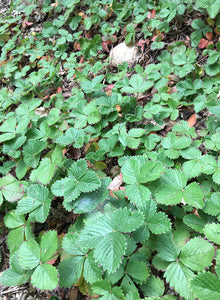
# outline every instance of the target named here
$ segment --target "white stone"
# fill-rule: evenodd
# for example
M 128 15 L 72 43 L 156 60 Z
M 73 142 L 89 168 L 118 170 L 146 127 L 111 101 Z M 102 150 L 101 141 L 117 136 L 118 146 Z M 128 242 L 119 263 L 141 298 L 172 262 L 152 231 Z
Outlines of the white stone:
M 110 51 L 110 65 L 113 66 L 117 67 L 117 66 L 122 64 L 125 62 L 127 62 L 129 67 L 133 66 L 131 65 L 135 63 L 136 63 L 138 55 L 137 54 L 138 50 L 136 46 L 130 46 L 132 47 L 127 46 L 125 42 L 119 44 Z

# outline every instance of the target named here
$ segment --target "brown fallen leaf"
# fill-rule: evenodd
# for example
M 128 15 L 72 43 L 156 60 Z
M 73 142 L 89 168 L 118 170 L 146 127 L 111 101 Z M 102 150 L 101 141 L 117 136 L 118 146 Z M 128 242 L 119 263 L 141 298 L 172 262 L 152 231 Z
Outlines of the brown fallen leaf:
M 193 127 L 196 123 L 196 114 L 195 113 L 192 115 L 191 116 L 188 120 L 189 121 L 187 121 L 190 127 Z

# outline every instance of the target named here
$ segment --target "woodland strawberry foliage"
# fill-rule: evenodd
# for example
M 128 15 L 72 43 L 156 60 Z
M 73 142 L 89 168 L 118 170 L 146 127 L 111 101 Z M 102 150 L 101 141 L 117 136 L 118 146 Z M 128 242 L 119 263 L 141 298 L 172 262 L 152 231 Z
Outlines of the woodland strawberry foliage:
M 0 79 L 0 210 L 4 217 L 1 226 L 7 234 L 7 246 L 10 253 L 10 266 L 6 267 L 6 256 L 2 255 L 2 270 L 0 284 L 7 286 L 22 285 L 28 281 L 39 290 L 57 291 L 75 286 L 82 294 L 101 299 L 121 300 L 156 299 L 216 300 L 220 298 L 220 104 L 219 96 L 220 75 L 220 25 L 219 0 L 160 0 L 104 1 L 94 0 L 26 1 L 16 0 L 10 3 L 8 11 L 0 10 Z M 125 62 L 117 67 L 109 65 L 109 53 L 111 48 L 124 41 L 129 45 L 137 45 L 139 53 L 138 60 L 131 66 Z M 61 226 L 50 220 L 61 214 Z

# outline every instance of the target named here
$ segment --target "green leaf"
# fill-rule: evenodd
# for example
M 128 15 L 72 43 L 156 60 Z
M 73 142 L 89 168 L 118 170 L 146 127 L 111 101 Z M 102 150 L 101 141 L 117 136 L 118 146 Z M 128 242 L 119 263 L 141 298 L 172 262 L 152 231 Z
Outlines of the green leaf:
M 196 297 L 197 297 L 202 300 L 212 299 L 213 300 L 219 300 L 220 296 L 220 279 L 213 274 L 209 272 L 204 272 L 197 275 L 191 280 L 190 285 L 191 288 Z
M 84 271 L 83 275 L 86 281 L 90 283 L 93 283 L 98 280 L 101 280 L 102 276 L 102 271 L 101 267 L 99 267 L 93 256 L 93 251 L 90 251 L 87 258 L 85 261 L 84 266 Z
M 146 283 L 141 286 L 141 290 L 142 290 L 145 296 L 150 297 L 159 297 L 163 295 L 164 293 L 164 282 L 158 277 L 154 277 L 156 276 L 151 275 L 147 281 Z
M 98 295 L 101 295 L 104 296 L 99 299 L 108 300 L 120 300 L 124 299 L 124 295 L 121 288 L 119 287 L 114 287 L 112 288 L 107 280 L 101 280 L 103 281 L 98 281 L 93 284 L 92 287 L 93 292 Z
M 169 232 L 159 235 L 158 240 L 158 257 L 165 261 L 171 262 L 176 260 L 178 256 L 180 251 L 176 247 L 174 243 L 173 237 L 171 232 L 169 230 Z
M 203 229 L 206 223 L 205 221 L 198 216 L 193 214 L 191 214 L 184 216 L 183 221 L 183 222 L 194 230 L 199 232 L 202 233 L 203 233 Z
M 187 59 L 185 53 L 178 52 L 174 54 L 173 54 L 172 58 L 173 64 L 179 66 L 179 65 L 183 65 L 187 63 Z
M 160 178 L 160 180 L 161 184 L 157 190 L 156 197 L 157 202 L 163 204 L 167 205 L 171 205 L 176 204 L 182 201 L 183 195 L 183 189 L 185 186 L 187 182 L 186 177 L 183 173 L 177 170 L 173 169 L 168 169 Z
M 0 279 L 0 283 L 6 286 L 10 286 L 21 285 L 27 281 L 30 277 L 32 273 L 32 271 L 27 271 L 21 268 L 21 267 L 18 262 L 17 256 L 17 252 L 16 252 L 12 255 L 11 253 L 10 261 L 10 265 L 11 267 L 3 272 L 1 275 Z
M 140 207 L 144 214 L 145 218 L 145 223 L 147 227 L 152 233 L 157 234 L 165 233 L 167 231 L 171 229 L 171 224 L 166 214 L 162 212 L 156 212 L 157 207 L 156 203 L 152 200 L 148 200 L 147 202 L 146 200 L 144 205 Z
M 142 282 L 141 283 L 146 281 L 149 275 L 148 270 L 145 263 L 141 262 L 143 261 L 130 260 L 127 265 L 126 271 L 128 275 L 129 275 L 138 283 Z
M 134 231 L 136 229 L 142 224 L 143 220 L 143 216 L 141 212 L 136 211 L 132 212 L 126 208 L 122 209 L 120 209 L 115 211 L 111 218 L 111 226 L 113 230 L 122 232 L 127 233 Z M 128 221 L 129 219 L 129 223 Z
M 23 215 L 18 215 L 14 212 L 16 211 L 10 211 L 12 212 L 8 212 L 4 217 L 4 222 L 7 227 L 11 229 L 14 228 L 21 226 L 25 224 L 25 216 Z
M 150 191 L 148 188 L 141 184 L 132 185 L 130 184 L 131 185 L 126 185 L 125 190 L 129 200 L 133 203 L 139 207 L 149 199 L 150 199 L 151 192 Z
M 14 202 L 23 197 L 24 191 L 23 185 L 18 182 L 12 175 L 9 174 L 4 177 L 0 178 L 0 205 L 1 205 L 3 201 L 3 196 L 7 201 L 11 202 Z
M 58 269 L 60 277 L 60 284 L 58 284 L 62 287 L 72 287 L 72 285 L 78 281 L 82 273 L 84 260 L 85 260 L 84 256 L 75 256 L 61 262 L 58 267 Z
M 190 240 L 184 247 L 180 254 L 179 260 L 186 266 L 190 268 L 191 270 L 200 271 L 210 266 L 215 252 L 215 248 L 207 241 L 198 237 L 195 238 Z
M 40 256 L 41 262 L 45 262 L 49 260 L 56 252 L 57 250 L 57 246 L 58 242 L 57 239 L 57 235 L 56 231 L 54 231 L 50 230 L 42 235 L 40 243 L 40 248 L 41 252 Z
M 59 145 L 64 146 L 72 144 L 73 147 L 76 148 L 81 148 L 83 145 L 85 137 L 85 133 L 82 129 L 70 128 L 66 130 L 65 134 L 59 137 L 58 137 L 56 141 Z
M 194 182 L 193 182 L 189 184 L 185 189 L 183 196 L 185 203 L 186 203 L 196 208 L 200 208 L 201 209 L 204 205 L 204 200 L 203 202 L 204 194 L 201 188 L 198 183 Z
M 75 213 L 78 214 L 89 212 L 95 209 L 98 205 L 98 203 L 102 202 L 107 198 L 109 194 L 108 189 L 107 189 L 112 179 L 108 178 L 102 178 L 100 179 L 101 183 L 101 186 L 96 190 L 92 192 L 85 193 L 81 193 L 79 197 L 75 200 L 71 202 L 67 203 Z
M 190 279 L 193 278 L 193 272 L 182 264 L 183 263 L 173 262 L 168 266 L 166 271 L 164 275 L 166 279 L 169 283 L 171 287 L 174 287 L 175 291 L 179 293 L 180 295 L 181 296 L 186 298 L 187 299 L 196 299 L 194 298 L 193 298 L 189 284 Z
M 220 193 L 218 192 L 211 194 L 211 198 L 206 199 L 205 203 L 204 212 L 205 212 L 211 215 L 216 216 L 219 214 L 220 214 Z
M 45 141 L 36 141 L 31 139 L 30 138 L 24 146 L 23 149 L 24 161 L 26 165 L 32 167 L 32 168 L 36 168 L 39 162 L 41 151 L 45 149 L 47 145 L 47 142 Z
M 85 227 L 80 234 L 79 239 L 79 243 L 83 246 L 96 249 L 94 251 L 94 257 L 103 267 L 106 270 L 110 273 L 117 269 L 126 250 L 126 240 L 124 235 L 120 231 L 129 232 L 136 229 L 142 224 L 143 220 L 143 215 L 138 212 L 133 212 L 133 213 L 126 208 L 117 210 L 112 213 L 111 218 L 106 214 L 100 217 L 97 217 L 88 223 Z
M 32 269 L 39 265 L 40 261 L 40 250 L 39 246 L 35 240 L 30 240 L 28 241 L 24 241 L 21 245 L 18 252 L 19 263 L 23 269 L 27 270 L 28 269 Z
M 35 269 L 35 270 L 32 276 L 31 277 L 31 282 L 33 286 L 41 290 L 53 290 L 57 287 L 58 283 L 58 272 L 56 268 L 55 267 L 45 263 L 40 265 Z
M 110 234 L 104 235 L 102 239 L 98 240 L 95 248 L 94 255 L 95 259 L 103 266 L 103 269 L 109 271 L 107 272 L 112 272 L 116 270 L 121 262 L 122 257 L 125 253 L 126 245 L 126 240 L 124 236 L 121 233 L 117 232 L 111 232 Z
M 207 238 L 213 242 L 219 245 L 220 245 L 220 224 L 213 223 L 211 224 L 206 224 L 204 228 L 204 233 Z
M 38 168 L 32 171 L 30 178 L 31 181 L 36 182 L 36 181 L 40 183 L 45 185 L 49 184 L 51 180 L 54 175 L 55 171 L 55 164 L 52 164 L 51 160 L 49 158 L 46 158 L 42 159 Z
M 29 187 L 27 192 L 27 196 L 22 198 L 19 202 L 16 211 L 19 214 L 30 213 L 30 214 L 29 218 L 33 218 L 39 222 L 43 223 L 46 219 L 48 215 L 51 203 L 51 200 L 48 189 L 42 185 L 34 184 Z

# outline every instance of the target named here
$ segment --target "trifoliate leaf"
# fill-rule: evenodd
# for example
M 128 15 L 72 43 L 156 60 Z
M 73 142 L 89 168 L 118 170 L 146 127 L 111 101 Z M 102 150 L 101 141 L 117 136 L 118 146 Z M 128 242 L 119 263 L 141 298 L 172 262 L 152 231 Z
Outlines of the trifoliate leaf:
M 19 264 L 20 264 L 22 268 L 26 270 L 35 268 L 40 262 L 40 250 L 39 246 L 35 240 L 30 240 L 28 241 L 24 241 L 21 245 L 18 252 Z
M 192 279 L 194 275 L 194 274 L 191 270 L 186 267 L 181 263 L 177 262 L 172 262 L 167 268 L 167 269 L 164 275 L 166 279 L 169 283 L 171 287 L 174 287 L 175 291 L 179 293 L 180 295 L 181 296 L 186 298 L 187 299 L 194 299 L 191 292 L 189 284 L 190 279 Z
M 173 237 L 171 232 L 169 230 L 169 232 L 161 234 L 158 238 L 158 257 L 159 257 L 163 260 L 170 262 L 175 261 L 177 258 L 179 254 L 179 249 L 177 249 L 174 243 Z
M 3 196 L 7 201 L 11 202 L 14 202 L 18 200 L 22 197 L 24 193 L 24 189 L 22 184 L 18 181 L 11 175 L 9 174 L 1 178 L 0 179 L 0 205 L 1 205 L 3 201 Z
M 70 287 L 79 280 L 80 277 L 82 273 L 83 267 L 83 265 L 85 258 L 84 256 L 75 256 L 61 262 L 58 267 L 58 269 L 60 277 L 60 286 L 63 287 Z
M 44 185 L 45 185 L 49 184 L 55 172 L 56 167 L 54 163 L 53 165 L 51 161 L 49 158 L 46 158 L 42 159 L 38 168 L 33 170 L 30 176 L 30 180 L 33 182 L 37 182 L 36 181 Z
M 41 238 L 40 245 L 41 254 L 40 255 L 41 262 L 45 262 L 49 260 L 56 252 L 57 250 L 57 246 L 58 242 L 57 239 L 57 235 L 56 231 L 54 231 L 50 230 L 50 231 L 45 233 Z
M 211 241 L 219 245 L 220 245 L 220 224 L 213 223 L 211 224 L 206 224 L 204 228 L 204 233 L 207 238 Z
M 141 261 L 130 260 L 127 265 L 126 271 L 128 275 L 132 277 L 135 282 L 140 283 L 141 281 L 141 283 L 146 281 L 149 275 L 148 270 L 146 264 Z
M 142 224 L 143 220 L 143 215 L 138 212 L 132 212 L 126 208 L 111 212 L 111 217 L 106 214 L 100 217 L 98 216 L 94 219 L 90 220 L 80 234 L 79 239 L 79 243 L 83 246 L 95 249 L 94 254 L 95 259 L 103 266 L 103 268 L 109 272 L 113 272 L 116 268 L 117 269 L 126 250 L 126 241 L 125 236 L 120 232 L 128 232 L 132 231 L 136 229 Z
M 36 141 L 31 139 L 30 138 L 24 146 L 23 149 L 24 161 L 26 165 L 32 167 L 32 168 L 36 168 L 39 162 L 41 151 L 45 149 L 47 145 L 47 142 L 45 141 Z
M 31 277 L 31 282 L 34 287 L 36 287 L 41 290 L 52 290 L 56 288 L 58 284 L 58 272 L 56 268 L 55 267 L 45 263 L 40 265 L 35 269 L 35 270 L 32 276 Z
M 145 284 L 141 285 L 141 289 L 145 296 L 150 297 L 159 297 L 163 295 L 164 293 L 164 282 L 158 277 L 156 277 L 152 275 L 152 277 L 151 275 Z
M 213 273 L 208 272 L 203 272 L 193 277 L 190 283 L 190 286 L 195 296 L 196 297 L 197 297 L 201 300 L 205 300 L 210 299 L 215 300 L 219 300 L 220 296 L 220 279 L 213 274 Z
M 48 215 L 51 203 L 51 199 L 47 188 L 41 185 L 35 184 L 36 185 L 31 185 L 28 189 L 27 196 L 22 198 L 19 202 L 16 211 L 17 214 L 31 213 L 29 217 L 36 219 L 39 222 L 43 223 L 46 219 Z
M 195 238 L 190 240 L 185 246 L 181 252 L 180 255 L 179 259 L 181 263 L 188 267 L 192 270 L 198 271 L 202 271 L 204 268 L 209 267 L 211 263 L 214 256 L 215 250 L 215 248 L 207 241 L 198 237 Z
M 72 144 L 73 147 L 76 148 L 80 148 L 83 146 L 85 138 L 85 133 L 82 129 L 70 128 L 66 130 L 65 134 L 59 137 L 58 137 L 56 141 L 59 145 L 64 146 Z

